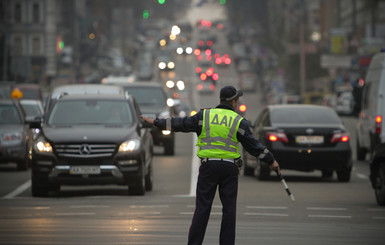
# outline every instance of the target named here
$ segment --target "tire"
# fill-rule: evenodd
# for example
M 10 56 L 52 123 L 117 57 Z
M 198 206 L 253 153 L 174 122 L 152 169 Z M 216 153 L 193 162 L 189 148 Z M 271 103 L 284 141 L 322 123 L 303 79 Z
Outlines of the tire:
M 31 184 L 31 188 L 32 196 L 37 197 L 47 197 L 49 196 L 50 188 L 48 184 L 48 181 L 45 179 L 34 176 L 32 176 Z
M 322 170 L 322 178 L 331 178 L 333 175 L 333 170 Z
M 148 172 L 145 177 L 145 191 L 152 191 L 153 187 L 153 173 L 152 162 L 151 162 L 149 167 Z
M 24 158 L 23 159 L 18 161 L 17 164 L 17 170 L 20 171 L 26 171 L 30 166 L 30 160 L 28 152 L 28 148 L 27 147 Z
M 175 153 L 175 140 L 173 139 L 167 142 L 165 142 L 164 151 L 164 155 L 174 155 Z
M 142 170 L 137 177 L 135 185 L 130 185 L 129 188 L 129 195 L 133 195 L 142 196 L 145 194 L 145 178 L 144 171 Z
M 385 206 L 385 163 L 381 163 L 376 169 L 376 173 L 375 171 L 374 176 L 375 183 L 374 188 L 376 200 L 378 204 L 378 205 Z
M 271 171 L 268 165 L 268 164 L 261 162 L 259 162 L 258 175 L 258 179 L 261 180 L 266 180 L 268 179 L 270 175 L 270 171 Z
M 337 171 L 336 174 L 337 172 L 337 177 L 339 182 L 348 182 L 350 181 L 351 173 L 351 169 L 353 168 L 349 167 L 346 166 L 344 167 L 340 170 Z
M 253 176 L 254 174 L 254 168 L 249 166 L 248 165 L 248 157 L 249 157 L 246 152 L 244 152 L 243 157 L 244 175 L 247 176 Z
M 361 161 L 364 161 L 366 157 L 366 150 L 364 148 L 360 147 L 359 143 L 359 139 L 357 137 L 356 145 L 356 149 L 357 159 Z
M 22 159 L 24 160 L 19 160 L 17 163 L 17 170 L 20 171 L 25 171 L 27 170 L 29 166 L 29 162 L 28 159 Z

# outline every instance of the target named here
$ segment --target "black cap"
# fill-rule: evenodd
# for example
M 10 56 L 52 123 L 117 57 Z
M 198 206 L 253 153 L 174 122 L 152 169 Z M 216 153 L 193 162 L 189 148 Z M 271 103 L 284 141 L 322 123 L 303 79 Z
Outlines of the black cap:
M 230 101 L 242 96 L 243 94 L 244 93 L 240 90 L 237 90 L 235 87 L 231 86 L 224 86 L 220 91 L 220 98 L 221 100 Z

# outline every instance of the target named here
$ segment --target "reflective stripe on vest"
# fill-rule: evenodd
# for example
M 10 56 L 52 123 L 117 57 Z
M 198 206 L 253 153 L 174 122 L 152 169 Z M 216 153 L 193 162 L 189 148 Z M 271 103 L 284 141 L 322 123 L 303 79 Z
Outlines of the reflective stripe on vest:
M 229 153 L 230 158 L 235 158 L 239 157 L 239 153 L 238 142 L 235 136 L 235 141 L 232 140 L 238 129 L 240 122 L 243 118 L 235 112 L 228 110 L 222 109 L 227 113 L 223 114 L 226 119 L 222 117 L 222 122 L 218 122 L 218 124 L 225 124 L 225 126 L 231 126 L 229 131 L 225 138 L 220 136 L 211 136 L 212 125 L 210 121 L 210 109 L 206 109 L 204 112 L 204 122 L 198 123 L 203 125 L 202 132 L 198 139 L 198 144 L 199 148 L 198 152 L 198 156 L 203 157 L 216 157 L 214 156 L 220 152 L 216 151 L 216 153 L 212 152 L 214 155 L 212 155 L 207 151 L 214 150 L 223 151 L 223 154 Z M 213 113 L 214 118 L 220 114 Z M 223 144 L 212 144 L 215 142 Z M 206 154 L 203 154 L 202 151 L 206 151 Z M 221 109 L 212 109 L 215 110 L 223 110 Z

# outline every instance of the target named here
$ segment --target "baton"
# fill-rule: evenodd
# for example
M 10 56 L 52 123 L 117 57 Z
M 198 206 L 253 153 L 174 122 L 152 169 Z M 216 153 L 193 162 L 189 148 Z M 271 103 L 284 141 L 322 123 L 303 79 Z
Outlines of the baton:
M 293 195 L 290 191 L 287 184 L 286 183 L 286 182 L 280 173 L 279 175 L 277 170 L 275 171 L 277 175 L 280 179 L 281 181 L 284 186 L 287 193 L 293 202 L 294 200 L 295 202 L 295 199 Z

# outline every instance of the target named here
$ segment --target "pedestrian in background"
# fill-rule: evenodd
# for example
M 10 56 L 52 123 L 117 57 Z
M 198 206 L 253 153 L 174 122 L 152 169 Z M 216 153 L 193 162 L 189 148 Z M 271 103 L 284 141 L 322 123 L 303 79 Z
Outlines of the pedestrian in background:
M 161 119 L 153 119 L 141 116 L 144 121 L 162 129 L 171 130 L 177 132 L 194 132 L 198 135 L 198 140 L 197 144 L 198 148 L 197 155 L 201 160 L 201 164 L 199 170 L 196 193 L 196 205 L 194 214 L 190 228 L 188 238 L 188 245 L 202 245 L 217 187 L 223 208 L 220 235 L 220 245 L 235 245 L 236 217 L 236 206 L 238 187 L 238 177 L 240 168 L 242 164 L 239 151 L 239 141 L 247 152 L 265 162 L 269 163 L 271 169 L 280 172 L 279 165 L 267 148 L 254 138 L 249 128 L 248 122 L 234 111 L 236 110 L 239 98 L 244 93 L 232 86 L 224 86 L 220 92 L 220 104 L 214 109 L 203 109 L 193 116 L 189 117 Z

